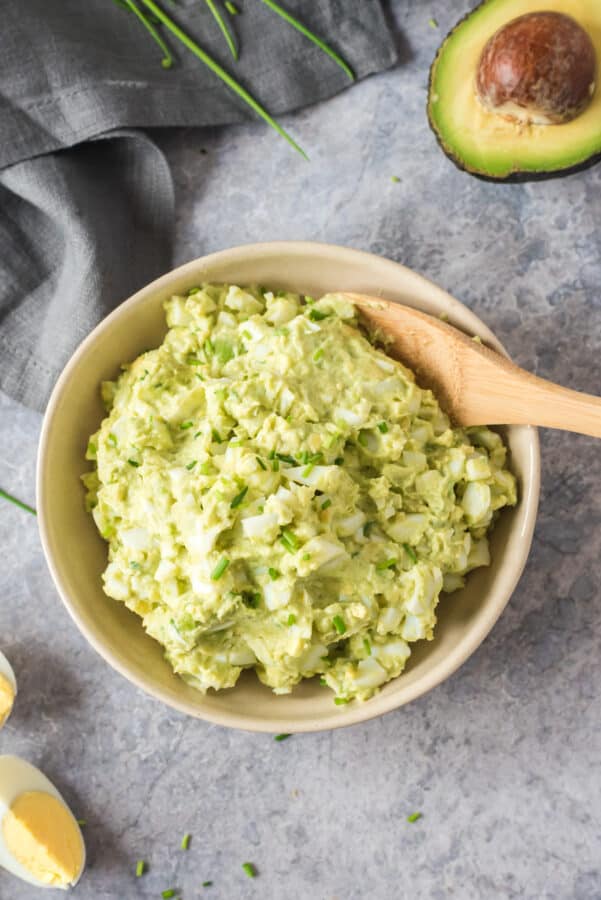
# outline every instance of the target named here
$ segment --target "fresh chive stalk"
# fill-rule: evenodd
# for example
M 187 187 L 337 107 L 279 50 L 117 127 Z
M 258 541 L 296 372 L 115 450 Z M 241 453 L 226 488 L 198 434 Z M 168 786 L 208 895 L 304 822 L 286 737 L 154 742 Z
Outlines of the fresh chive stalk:
M 383 571 L 391 568 L 395 566 L 397 562 L 397 558 L 392 558 L 387 560 L 382 561 L 376 564 L 376 571 Z
M 351 81 L 355 81 L 355 75 L 353 71 L 346 61 L 327 44 L 297 19 L 285 10 L 274 0 L 263 0 L 261 1 L 307 38 L 334 61 L 345 73 Z
M 281 742 L 293 736 L 289 733 L 282 733 L 282 734 L 275 735 L 274 740 L 278 742 Z
M 214 0 L 205 0 L 206 4 L 210 10 L 218 25 L 223 34 L 234 60 L 238 61 L 238 52 L 235 41 L 229 28 Z
M 280 541 L 288 552 L 295 553 L 299 548 L 299 543 L 298 539 L 294 533 L 288 529 L 283 529 L 280 537 Z
M 219 580 L 223 575 L 229 566 L 230 564 L 230 560 L 224 557 L 217 563 L 211 575 L 211 579 L 215 581 Z
M 271 116 L 263 106 L 259 103 L 230 75 L 208 54 L 185 33 L 153 0 L 140 0 L 178 40 L 202 62 L 241 99 L 296 150 L 304 159 L 308 159 L 307 155 L 293 139 Z
M 235 509 L 241 505 L 248 491 L 248 484 L 242 488 L 242 489 L 233 499 L 230 504 L 230 509 Z
M 145 861 L 141 860 L 138 860 L 136 866 L 136 877 L 140 877 L 144 874 L 146 869 L 146 865 Z
M 161 62 L 163 68 L 168 69 L 172 67 L 173 63 L 173 57 L 166 43 L 158 32 L 154 25 L 150 22 L 148 18 L 138 7 L 132 0 L 124 0 L 124 6 L 136 15 L 136 16 L 162 51 L 163 55 Z
M 191 836 L 189 833 L 185 833 L 183 837 L 181 843 L 181 849 L 184 850 L 188 850 L 190 842 Z
M 250 862 L 246 862 L 242 864 L 242 868 L 246 874 L 250 878 L 255 878 L 257 874 L 254 864 Z
M 36 510 L 32 507 L 19 500 L 2 489 L 0 487 L 0 497 L 12 503 L 19 508 L 32 514 L 37 515 Z
M 407 817 L 407 820 L 409 823 L 413 823 L 417 821 L 422 817 L 422 813 L 420 812 L 414 812 Z
M 417 555 L 412 547 L 407 543 L 403 543 L 403 547 L 406 553 L 414 564 L 417 563 Z
M 343 635 L 346 631 L 346 625 L 343 619 L 340 615 L 335 615 L 332 621 L 334 627 L 338 634 Z

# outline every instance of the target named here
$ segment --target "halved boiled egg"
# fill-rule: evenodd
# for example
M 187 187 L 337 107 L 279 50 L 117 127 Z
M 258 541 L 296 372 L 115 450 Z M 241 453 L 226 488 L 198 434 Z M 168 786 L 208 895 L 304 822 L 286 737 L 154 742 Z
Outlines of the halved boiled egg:
M 0 728 L 4 725 L 11 712 L 17 692 L 17 684 L 14 672 L 10 664 L 2 652 L 0 650 Z
M 77 883 L 85 867 L 85 846 L 79 825 L 60 794 L 46 776 L 31 764 L 15 756 L 0 756 L 0 866 L 25 881 L 39 887 L 67 889 Z

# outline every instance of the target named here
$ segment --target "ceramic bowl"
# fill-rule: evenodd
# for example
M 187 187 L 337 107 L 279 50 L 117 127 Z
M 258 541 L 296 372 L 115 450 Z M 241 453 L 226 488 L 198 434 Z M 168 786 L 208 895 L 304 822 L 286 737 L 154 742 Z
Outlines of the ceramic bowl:
M 334 290 L 349 290 L 385 297 L 437 315 L 444 313 L 452 324 L 505 352 L 492 333 L 472 312 L 435 285 L 397 263 L 348 248 L 313 243 L 279 242 L 237 247 L 197 259 L 159 278 L 115 309 L 79 346 L 56 383 L 43 423 L 37 471 L 38 514 L 43 546 L 55 584 L 68 610 L 83 635 L 113 668 L 144 690 L 175 709 L 222 725 L 264 732 L 294 732 L 324 730 L 357 723 L 393 710 L 429 691 L 451 675 L 480 645 L 505 607 L 519 579 L 531 545 L 539 494 L 539 449 L 536 429 L 511 426 L 504 431 L 511 453 L 511 465 L 519 481 L 519 505 L 501 514 L 491 540 L 492 565 L 472 572 L 463 591 L 441 598 L 434 641 L 415 644 L 407 669 L 367 702 L 336 706 L 331 692 L 320 687 L 316 678 L 299 685 L 290 695 L 276 696 L 250 672 L 245 672 L 235 688 L 203 695 L 173 675 L 162 654 L 162 648 L 144 633 L 140 619 L 103 593 L 101 575 L 107 561 L 107 548 L 85 508 L 80 475 L 90 467 L 83 458 L 89 435 L 96 430 L 104 414 L 99 391 L 100 381 L 115 378 L 122 363 L 133 359 L 143 350 L 160 344 L 166 329 L 162 304 L 165 299 L 204 281 L 253 283 L 315 295 Z

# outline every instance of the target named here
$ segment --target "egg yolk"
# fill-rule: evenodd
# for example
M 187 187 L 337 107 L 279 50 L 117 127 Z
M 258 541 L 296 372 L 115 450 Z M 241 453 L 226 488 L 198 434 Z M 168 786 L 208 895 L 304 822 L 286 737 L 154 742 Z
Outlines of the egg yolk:
M 64 887 L 75 882 L 82 868 L 84 857 L 84 848 L 81 834 L 71 814 L 61 802 L 51 795 L 41 792 L 25 792 L 17 797 L 4 817 L 2 823 L 2 830 L 6 848 L 30 874 L 44 884 Z
M 2 727 L 10 714 L 14 703 L 15 693 L 13 686 L 5 676 L 0 673 L 0 727 Z

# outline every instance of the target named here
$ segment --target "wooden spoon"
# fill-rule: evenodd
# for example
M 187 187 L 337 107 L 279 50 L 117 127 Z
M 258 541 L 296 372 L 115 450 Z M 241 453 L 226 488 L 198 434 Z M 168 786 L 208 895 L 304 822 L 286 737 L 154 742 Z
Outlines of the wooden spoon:
M 369 328 L 387 335 L 389 353 L 414 371 L 419 384 L 432 389 L 443 408 L 457 425 L 527 424 L 566 430 L 601 438 L 601 398 L 571 390 L 540 378 L 520 368 L 501 355 L 442 321 L 417 310 L 393 302 L 345 291 L 344 295 L 358 307 Z

